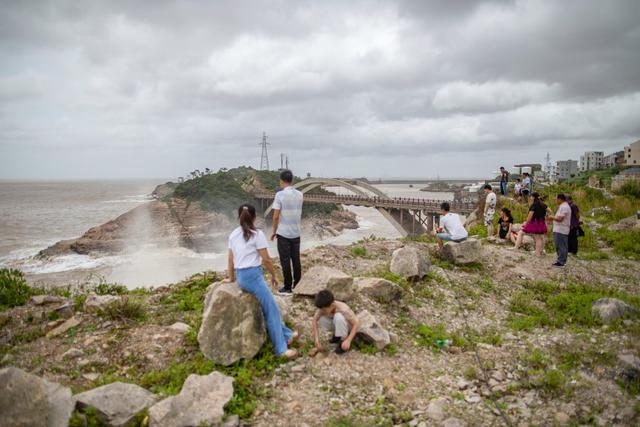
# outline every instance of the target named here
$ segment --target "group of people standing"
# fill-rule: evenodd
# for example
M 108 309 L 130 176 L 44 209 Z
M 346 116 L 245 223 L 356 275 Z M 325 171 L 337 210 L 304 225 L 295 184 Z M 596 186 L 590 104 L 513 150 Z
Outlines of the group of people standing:
M 516 178 L 514 184 L 514 195 L 517 200 L 524 199 L 526 203 L 533 190 L 533 183 L 530 173 L 524 172 L 521 177 Z M 508 185 L 510 174 L 502 165 L 500 168 L 500 193 L 503 197 L 508 195 Z
M 301 281 L 302 271 L 300 258 L 301 224 L 303 194 L 293 187 L 293 173 L 287 169 L 280 173 L 280 185 L 281 191 L 277 192 L 272 206 L 273 212 L 271 241 L 277 240 L 277 246 L 283 277 L 283 287 L 278 289 L 278 283 L 275 269 L 268 253 L 268 242 L 263 232 L 255 227 L 256 213 L 255 207 L 249 204 L 243 204 L 238 209 L 239 226 L 230 234 L 228 241 L 228 265 L 226 282 L 237 282 L 241 289 L 255 296 L 261 307 L 268 333 L 276 355 L 289 359 L 297 357 L 297 351 L 289 347 L 299 336 L 298 331 L 293 331 L 284 324 L 279 307 L 264 278 L 263 268 L 269 272 L 272 286 L 282 295 L 291 295 L 295 286 Z M 316 350 L 320 349 L 319 327 L 330 330 L 333 334 L 330 343 L 337 344 L 335 352 L 341 354 L 349 350 L 359 326 L 357 318 L 353 312 L 345 303 L 335 300 L 331 292 L 326 290 L 316 294 L 315 303 L 317 310 L 312 320 Z
M 548 231 L 548 224 L 552 224 L 553 236 L 557 257 L 554 267 L 565 267 L 569 252 L 577 256 L 578 248 L 578 236 L 583 234 L 580 219 L 580 211 L 578 207 L 573 201 L 571 196 L 560 193 L 555 198 L 558 208 L 555 214 L 544 202 L 538 192 L 532 192 L 527 219 L 519 229 L 515 230 L 513 217 L 511 211 L 507 207 L 502 208 L 498 222 L 498 230 L 497 237 L 513 242 L 515 250 L 521 247 L 525 234 L 533 237 L 535 244 L 535 256 L 542 256 L 544 249 L 544 237 Z M 491 185 L 487 184 L 483 187 L 486 195 L 484 213 L 484 219 L 487 230 L 488 236 L 493 236 L 493 222 L 497 201 L 496 195 L 493 191 Z

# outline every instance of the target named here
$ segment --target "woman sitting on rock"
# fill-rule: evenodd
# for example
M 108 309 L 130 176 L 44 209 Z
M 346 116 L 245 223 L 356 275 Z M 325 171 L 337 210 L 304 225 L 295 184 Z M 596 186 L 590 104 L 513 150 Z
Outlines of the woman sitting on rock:
M 525 234 L 533 236 L 535 243 L 535 256 L 542 256 L 544 245 L 544 236 L 547 232 L 547 227 L 545 219 L 547 212 L 547 206 L 541 201 L 539 193 L 535 192 L 532 195 L 532 202 L 530 206 L 528 216 L 526 222 L 522 227 L 517 236 L 514 249 L 518 249 L 522 244 Z
M 292 332 L 283 322 L 278 305 L 264 280 L 262 264 L 271 273 L 271 284 L 276 290 L 278 286 L 274 268 L 267 250 L 268 244 L 265 236 L 261 230 L 257 230 L 254 224 L 256 217 L 255 207 L 244 203 L 238 211 L 240 225 L 229 235 L 228 268 L 228 282 L 236 281 L 241 289 L 255 296 L 261 306 L 269 336 L 274 347 L 276 355 L 290 359 L 297 357 L 297 350 L 287 348 L 298 336 L 298 332 Z

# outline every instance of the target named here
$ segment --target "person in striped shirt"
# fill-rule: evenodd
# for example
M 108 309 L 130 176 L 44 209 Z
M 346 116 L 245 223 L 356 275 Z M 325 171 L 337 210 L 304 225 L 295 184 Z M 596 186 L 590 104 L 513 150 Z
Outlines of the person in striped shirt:
M 291 294 L 293 289 L 299 282 L 301 278 L 300 245 L 302 207 L 303 201 L 303 194 L 292 186 L 293 180 L 293 173 L 289 170 L 283 170 L 280 174 L 280 183 L 281 191 L 277 192 L 273 204 L 273 218 L 272 225 L 273 229 L 271 240 L 277 239 L 277 246 L 285 285 L 279 290 L 280 294 Z

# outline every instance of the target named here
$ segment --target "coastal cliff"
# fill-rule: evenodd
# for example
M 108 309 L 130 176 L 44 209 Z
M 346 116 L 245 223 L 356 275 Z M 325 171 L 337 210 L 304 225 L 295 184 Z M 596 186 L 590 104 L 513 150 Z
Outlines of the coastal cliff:
M 106 223 L 91 228 L 78 238 L 60 241 L 40 252 L 37 257 L 46 258 L 68 254 L 114 254 L 148 245 L 163 247 L 183 247 L 199 252 L 221 251 L 226 248 L 225 236 L 236 226 L 235 209 L 240 203 L 253 202 L 252 192 L 258 190 L 264 191 L 277 185 L 277 172 L 257 171 L 250 168 L 238 168 L 211 174 L 199 174 L 179 184 L 169 182 L 156 187 L 151 194 L 156 199 L 131 210 Z M 317 236 L 336 235 L 347 229 L 356 229 L 358 225 L 354 214 L 332 204 L 321 205 L 309 203 L 303 207 L 303 232 Z M 264 218 L 258 217 L 258 226 L 264 229 L 267 225 Z

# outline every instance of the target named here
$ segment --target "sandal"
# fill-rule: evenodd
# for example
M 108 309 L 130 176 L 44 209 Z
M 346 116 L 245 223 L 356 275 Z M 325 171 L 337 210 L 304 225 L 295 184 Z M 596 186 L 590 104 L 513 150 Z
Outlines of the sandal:
M 293 349 L 288 349 L 288 350 L 281 354 L 280 357 L 283 357 L 289 360 L 291 360 L 295 359 L 298 355 L 298 354 L 297 350 Z

